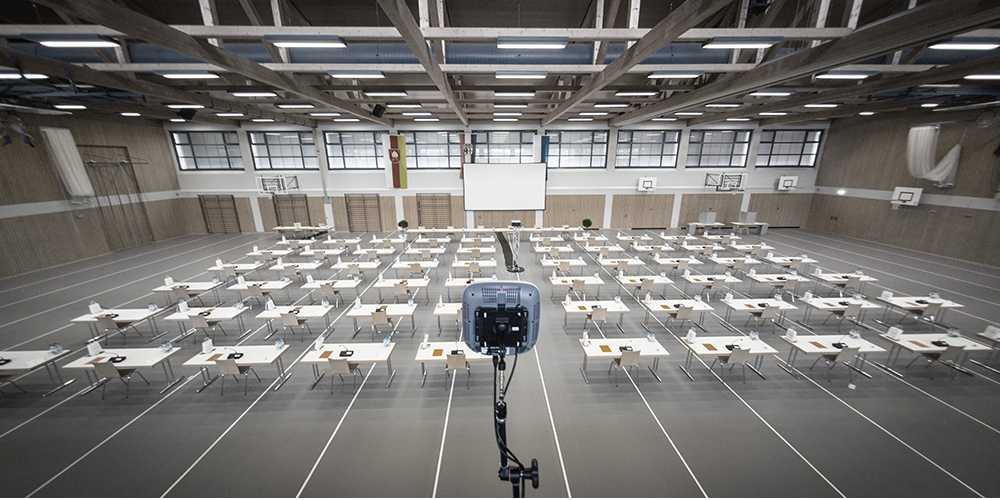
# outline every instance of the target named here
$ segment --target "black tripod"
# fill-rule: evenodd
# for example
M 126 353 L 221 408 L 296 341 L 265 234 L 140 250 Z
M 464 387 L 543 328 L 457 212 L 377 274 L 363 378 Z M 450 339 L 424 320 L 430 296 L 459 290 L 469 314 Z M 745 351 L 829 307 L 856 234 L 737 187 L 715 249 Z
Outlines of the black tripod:
M 505 384 L 504 377 L 506 366 L 503 354 L 495 354 L 493 358 L 494 372 L 494 426 L 497 444 L 500 456 L 500 467 L 498 471 L 498 476 L 501 481 L 508 481 L 512 484 L 513 498 L 525 498 L 526 488 L 525 481 L 530 479 L 532 488 L 537 489 L 539 485 L 539 468 L 537 459 L 531 459 L 530 467 L 526 467 L 507 446 L 506 420 L 507 416 L 507 404 L 505 400 L 506 392 L 517 366 L 518 355 L 516 353 L 510 375 Z

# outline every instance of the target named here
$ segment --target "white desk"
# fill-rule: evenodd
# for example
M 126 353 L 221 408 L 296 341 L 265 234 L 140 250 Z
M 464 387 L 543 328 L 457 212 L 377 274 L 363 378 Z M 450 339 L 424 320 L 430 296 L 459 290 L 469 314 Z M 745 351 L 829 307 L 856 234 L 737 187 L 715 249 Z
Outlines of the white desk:
M 642 321 L 642 325 L 646 325 L 650 315 L 654 316 L 659 313 L 670 315 L 676 314 L 681 307 L 687 307 L 699 314 L 699 323 L 704 323 L 704 314 L 714 310 L 710 304 L 702 300 L 690 299 L 651 299 L 643 299 L 641 302 L 646 310 Z
M 224 275 L 228 274 L 243 275 L 260 269 L 266 264 L 257 261 L 249 263 L 224 263 L 221 265 L 216 264 L 206 269 L 216 273 L 218 278 L 222 279 Z
M 650 236 L 645 234 L 637 235 L 630 235 L 626 234 L 618 233 L 616 237 L 617 241 L 630 242 L 646 242 L 653 241 L 653 238 Z
M 322 280 L 315 280 L 309 281 L 307 277 L 307 281 L 300 287 L 310 293 L 314 291 L 319 290 L 322 286 L 327 285 L 331 286 L 339 304 L 342 292 L 349 290 L 354 291 L 357 297 L 357 288 L 361 285 L 361 280 L 352 278 L 346 279 Z
M 776 256 L 772 254 L 769 254 L 762 257 L 762 260 L 784 268 L 798 268 L 802 264 L 817 264 L 818 261 L 809 257 L 803 256 Z
M 650 280 L 655 287 L 665 287 L 668 285 L 673 283 L 673 280 L 665 276 L 657 275 L 630 275 L 618 274 L 617 279 L 624 285 L 636 287 L 636 292 L 638 292 L 643 280 Z
M 704 359 L 716 359 L 729 356 L 733 349 L 738 348 L 745 350 L 749 350 L 749 354 L 754 358 L 753 362 L 745 365 L 762 379 L 767 379 L 760 371 L 765 355 L 778 354 L 778 351 L 762 340 L 740 335 L 742 336 L 697 336 L 692 343 L 685 338 L 681 340 L 687 348 L 685 360 L 682 370 L 693 382 L 694 378 L 691 372 L 691 365 L 695 356 Z
M 602 266 L 617 269 L 625 267 L 640 267 L 645 265 L 645 262 L 636 257 L 630 257 L 626 258 L 599 258 L 598 263 Z
M 903 350 L 916 354 L 942 353 L 950 346 L 963 346 L 963 354 L 956 365 L 961 369 L 971 352 L 981 352 L 990 351 L 991 347 L 962 336 L 954 337 L 944 333 L 909 334 L 904 333 L 897 339 L 893 339 L 887 334 L 881 334 L 880 337 L 892 343 L 887 362 L 889 366 L 894 366 Z M 942 342 L 947 345 L 936 345 Z
M 647 358 L 653 360 L 647 367 L 657 381 L 661 381 L 657 371 L 660 358 L 668 356 L 668 352 L 655 338 L 641 337 L 639 338 L 617 338 L 613 339 L 599 338 L 581 339 L 579 340 L 583 353 L 583 364 L 581 368 L 581 372 L 586 383 L 590 384 L 590 379 L 587 373 L 588 363 L 590 359 L 602 360 L 610 362 L 621 357 L 622 348 L 640 351 L 640 359 Z
M 419 235 L 428 234 L 453 234 L 462 232 L 464 228 L 456 228 L 452 226 L 449 226 L 445 228 L 430 228 L 419 226 L 415 229 L 411 231 Z
M 706 234 L 702 236 L 703 239 L 715 242 L 720 242 L 731 243 L 741 239 L 743 239 L 734 233 L 730 234 Z
M 730 222 L 734 229 L 737 233 L 742 232 L 746 232 L 748 235 L 753 228 L 757 228 L 761 236 L 765 235 L 769 226 L 769 224 L 765 222 Z
M 473 254 L 474 250 L 478 250 L 480 254 L 496 254 L 496 248 L 492 246 L 488 246 L 482 247 L 478 246 L 474 247 L 461 246 L 456 250 L 457 254 Z
M 688 222 L 687 225 L 688 235 L 697 235 L 699 230 L 702 230 L 703 234 L 708 234 L 709 229 L 717 229 L 725 227 L 724 223 L 718 222 L 705 223 L 701 222 Z
M 381 256 L 392 255 L 397 251 L 393 248 L 373 247 L 371 248 L 357 248 L 351 252 L 354 255 L 376 255 Z
M 684 291 L 686 295 L 689 285 L 698 285 L 702 286 L 702 290 L 707 290 L 709 295 L 716 285 L 729 285 L 741 283 L 741 280 L 731 275 L 723 274 L 699 274 L 697 275 L 688 273 L 682 276 L 685 282 Z
M 822 312 L 833 313 L 840 313 L 846 310 L 850 306 L 858 303 L 861 307 L 860 315 L 857 321 L 863 321 L 863 315 L 866 310 L 877 309 L 881 307 L 877 304 L 863 299 L 857 299 L 849 297 L 819 297 L 815 296 L 809 297 L 804 296 L 799 300 L 809 307 L 806 311 L 801 322 L 806 323 L 809 319 L 811 310 L 815 309 Z
M 649 245 L 645 244 L 633 243 L 632 245 L 632 249 L 637 252 L 650 253 L 662 252 L 666 253 L 676 251 L 673 247 L 669 245 Z
M 473 237 L 465 236 L 460 239 L 461 244 L 489 244 L 495 242 L 495 237 Z
M 334 306 L 318 304 L 319 305 L 307 305 L 277 306 L 273 309 L 267 309 L 259 313 L 256 317 L 258 319 L 266 320 L 270 332 L 264 339 L 269 339 L 276 331 L 271 323 L 275 320 L 281 320 L 283 314 L 293 314 L 299 319 L 305 321 L 312 319 L 323 319 L 326 328 L 330 326 L 329 314 L 334 310 Z
M 600 253 L 603 251 L 607 253 L 618 253 L 625 252 L 624 248 L 617 244 L 610 245 L 590 245 L 584 246 L 584 251 L 591 253 Z
M 629 311 L 628 307 L 621 300 L 571 300 L 567 302 L 565 300 L 561 303 L 564 310 L 564 329 L 568 324 L 568 319 L 570 315 L 576 316 L 589 314 L 596 308 L 600 307 L 607 310 L 608 314 L 617 313 L 619 316 L 616 325 L 621 325 L 624 314 Z
M 598 299 L 601 286 L 605 283 L 599 276 L 589 276 L 585 275 L 579 276 L 554 276 L 550 275 L 548 279 L 552 288 L 552 292 L 551 296 L 554 296 L 556 288 L 567 288 L 572 287 L 574 281 L 582 281 L 585 287 L 596 287 L 594 297 Z
M 800 283 L 806 283 L 811 281 L 809 279 L 796 273 L 778 273 L 770 274 L 751 272 L 746 273 L 746 277 L 750 279 L 750 288 L 749 293 L 752 294 L 754 284 L 757 283 L 768 285 L 775 289 L 781 289 L 787 287 L 795 288 Z
M 387 243 L 393 245 L 405 244 L 407 240 L 406 236 L 388 237 L 379 238 L 373 235 L 369 242 L 373 245 L 383 244 Z
M 544 256 L 541 260 L 542 267 L 559 267 L 561 263 L 570 267 L 584 267 L 588 264 L 581 258 L 553 259 Z
M 414 245 L 446 245 L 452 242 L 450 237 L 427 237 L 422 235 L 413 240 Z
M 373 271 L 378 269 L 381 265 L 381 261 L 377 259 L 369 261 L 342 261 L 338 259 L 338 262 L 331 265 L 331 269 L 338 270 L 346 270 L 352 274 L 356 273 L 363 277 L 364 277 L 364 271 Z
M 0 388 L 7 383 L 21 389 L 13 380 L 7 380 L 32 371 L 40 367 L 44 367 L 50 380 L 53 384 L 53 388 L 46 392 L 44 396 L 49 395 L 75 382 L 75 380 L 64 381 L 56 361 L 74 352 L 64 349 L 55 353 L 49 350 L 22 350 L 0 351 Z
M 550 246 L 554 243 L 560 243 L 565 241 L 563 237 L 559 235 L 545 236 L 541 236 L 533 234 L 529 235 L 530 243 L 536 243 L 540 244 L 544 246 Z
M 668 266 L 675 270 L 683 263 L 686 263 L 688 266 L 703 265 L 703 262 L 693 257 L 663 257 L 658 255 L 654 255 L 653 260 L 657 265 Z
M 167 304 L 170 304 L 174 298 L 185 297 L 189 299 L 211 291 L 216 291 L 216 300 L 219 300 L 217 289 L 225 283 L 217 280 L 206 282 L 175 282 L 170 285 L 161 285 L 153 289 L 153 292 L 165 295 L 167 298 Z
M 886 352 L 881 347 L 860 337 L 855 338 L 848 334 L 842 335 L 797 335 L 793 342 L 787 335 L 779 337 L 791 346 L 786 362 L 790 366 L 794 366 L 795 361 L 800 353 L 814 357 L 831 356 L 838 354 L 842 349 L 858 347 L 859 353 L 856 359 L 851 361 L 848 366 L 855 368 L 858 372 L 870 378 L 863 370 L 866 359 L 868 354 Z
M 573 234 L 573 240 L 580 243 L 595 242 L 607 242 L 609 241 L 607 237 L 598 233 L 591 234 L 585 233 L 579 234 Z
M 426 273 L 428 274 L 439 266 L 439 261 L 436 259 L 428 261 L 423 260 L 403 261 L 397 261 L 391 266 L 398 276 L 401 271 L 407 271 L 413 273 Z
M 468 260 L 461 260 L 455 259 L 452 264 L 452 269 L 468 270 L 472 264 L 477 264 L 481 270 L 490 269 L 495 269 L 497 266 L 497 261 L 494 259 Z
M 360 327 L 357 321 L 361 318 L 366 318 L 370 319 L 373 313 L 380 308 L 384 308 L 388 318 L 400 318 L 409 317 L 411 320 L 411 337 L 415 330 L 415 326 L 414 313 L 418 305 L 405 303 L 399 304 L 359 304 L 355 302 L 351 309 L 345 315 L 353 320 L 354 332 L 352 336 L 356 336 L 360 331 Z
M 773 250 L 775 248 L 765 243 L 733 243 L 728 246 L 737 251 L 754 254 L 755 255 L 762 251 L 769 250 Z
M 386 389 L 390 386 L 395 374 L 391 361 L 391 355 L 396 345 L 393 341 L 387 344 L 371 342 L 373 343 L 325 343 L 319 346 L 319 349 L 311 349 L 301 358 L 301 362 L 312 366 L 315 379 L 312 388 L 318 384 L 326 373 L 318 367 L 334 359 L 345 359 L 353 363 L 372 363 L 385 362 L 387 369 Z
M 422 379 L 421 388 L 426 383 L 427 373 L 426 365 L 430 363 L 435 364 L 445 365 L 448 354 L 458 351 L 464 354 L 467 362 L 472 363 L 484 363 L 491 364 L 493 358 L 470 349 L 464 342 L 453 341 L 451 342 L 442 342 L 433 342 L 421 343 L 415 356 L 415 360 L 421 364 Z
M 684 250 L 690 252 L 705 253 L 716 252 L 725 250 L 725 248 L 717 244 L 713 243 L 707 244 L 687 243 L 683 243 L 679 246 Z
M 71 322 L 76 323 L 86 323 L 89 325 L 94 337 L 98 337 L 102 333 L 97 331 L 97 325 L 99 318 L 105 318 L 113 320 L 117 328 L 124 334 L 124 330 L 130 327 L 136 330 L 137 335 L 138 330 L 135 324 L 146 320 L 150 321 L 151 329 L 154 335 L 158 335 L 158 330 L 155 317 L 165 309 L 157 307 L 152 308 L 135 308 L 103 309 L 99 312 L 95 314 L 86 314 L 72 319 Z
M 861 289 L 865 283 L 873 282 L 877 282 L 877 279 L 865 274 L 853 273 L 824 273 L 820 272 L 811 274 L 813 279 L 841 288 L 846 288 L 847 284 L 853 277 L 859 279 L 859 284 L 857 292 L 861 294 Z
M 903 312 L 904 318 L 908 312 L 923 315 L 926 308 L 935 303 L 940 304 L 941 311 L 935 321 L 939 323 L 943 322 L 944 313 L 949 309 L 960 308 L 964 307 L 963 305 L 952 301 L 926 296 L 898 296 L 888 297 L 880 296 L 876 299 L 886 304 L 884 319 L 886 317 L 890 308 L 895 308 Z
M 406 288 L 409 297 L 415 296 L 417 290 L 424 289 L 426 294 L 426 290 L 429 286 L 430 280 L 426 278 L 412 278 L 408 279 L 402 278 L 383 278 L 378 279 L 373 285 L 373 288 L 377 289 L 380 303 L 383 299 L 382 291 L 386 289 L 395 289 L 401 286 Z
M 669 235 L 665 233 L 661 233 L 657 236 L 662 239 L 669 242 L 686 241 L 696 241 L 698 238 L 694 236 L 686 234 L 682 235 Z
M 291 255 L 296 252 L 295 250 L 287 249 L 259 249 L 246 253 L 246 256 L 255 257 L 259 257 L 263 256 L 270 257 L 283 257 Z
M 288 239 L 283 236 L 281 240 L 277 244 L 282 246 L 297 247 L 310 245 L 315 244 L 316 240 L 314 238 L 302 239 Z
M 246 294 L 244 293 L 255 289 L 260 290 L 261 294 L 266 297 L 273 297 L 275 293 L 286 289 L 293 282 L 286 279 L 285 280 L 263 281 L 256 281 L 246 280 L 242 283 L 238 282 L 228 287 L 227 290 L 239 292 L 242 300 Z
M 270 271 L 283 275 L 299 277 L 304 272 L 317 271 L 324 263 L 320 261 L 311 261 L 309 262 L 286 262 L 276 263 L 269 268 Z
M 734 269 L 740 264 L 749 267 L 749 266 L 761 264 L 762 262 L 751 257 L 727 257 L 709 256 L 708 260 L 719 266 L 729 269 Z
M 459 328 L 458 332 L 460 336 L 462 330 L 461 326 L 462 324 L 460 320 L 462 304 L 461 302 L 456 303 L 446 302 L 439 302 L 435 304 L 433 313 L 436 318 L 438 326 L 438 333 L 441 334 L 443 330 L 441 322 L 442 317 L 446 318 L 455 319 Z
M 446 293 L 449 300 L 451 299 L 451 290 L 457 287 L 461 293 L 468 285 L 475 283 L 497 281 L 496 276 L 489 277 L 461 278 L 449 276 L 445 282 Z
M 726 321 L 730 321 L 732 312 L 744 312 L 750 314 L 760 314 L 766 307 L 778 307 L 780 315 L 778 321 L 782 320 L 786 311 L 798 309 L 797 307 L 783 300 L 772 298 L 759 298 L 741 299 L 734 298 L 722 300 L 722 303 L 727 306 L 725 317 Z
M 570 254 L 573 253 L 573 248 L 567 245 L 547 246 L 534 245 L 533 248 L 533 252 L 537 254 L 548 254 L 554 251 L 560 253 Z
M 217 365 L 217 361 L 223 359 L 234 359 L 237 365 L 243 367 L 257 367 L 275 365 L 279 379 L 285 379 L 286 374 L 282 359 L 282 355 L 290 348 L 287 343 L 278 348 L 272 344 L 265 345 L 214 346 L 212 350 L 206 353 L 198 353 L 183 364 L 183 366 L 195 367 L 199 369 L 203 382 L 202 386 L 198 388 L 196 392 L 201 392 L 219 378 L 222 374 L 211 375 L 209 368 Z M 275 385 L 274 390 L 278 389 L 281 385 Z
M 180 352 L 181 348 L 175 347 L 166 350 L 156 347 L 154 348 L 123 348 L 115 349 L 105 348 L 96 356 L 86 355 L 62 366 L 66 369 L 84 370 L 92 390 L 100 386 L 101 380 L 96 373 L 92 375 L 93 363 L 111 361 L 117 369 L 137 369 L 150 368 L 159 364 L 163 369 L 167 383 L 160 391 L 161 395 L 186 377 L 176 377 L 170 361 L 170 357 Z M 114 358 L 125 358 L 116 362 Z
M 443 255 L 446 251 L 446 247 L 410 247 L 412 248 L 407 248 L 404 252 L 405 255 L 419 255 L 417 256 L 425 255 L 429 257 L 433 255 Z
M 350 245 L 356 245 L 361 242 L 361 238 L 333 238 L 329 237 L 322 240 L 318 240 L 321 244 L 328 245 L 339 246 L 344 247 Z
M 324 257 L 322 258 L 334 257 L 342 255 L 347 250 L 343 247 L 321 249 L 311 248 L 306 248 L 300 251 L 298 255 L 304 257 Z
M 202 316 L 209 322 L 237 321 L 239 327 L 240 337 L 248 331 L 244 324 L 243 315 L 251 309 L 243 304 L 231 306 L 205 307 L 189 307 L 186 312 L 177 311 L 165 317 L 164 320 L 176 322 L 181 335 L 175 341 L 183 339 L 187 330 L 185 326 L 185 322 L 191 321 L 193 316 Z

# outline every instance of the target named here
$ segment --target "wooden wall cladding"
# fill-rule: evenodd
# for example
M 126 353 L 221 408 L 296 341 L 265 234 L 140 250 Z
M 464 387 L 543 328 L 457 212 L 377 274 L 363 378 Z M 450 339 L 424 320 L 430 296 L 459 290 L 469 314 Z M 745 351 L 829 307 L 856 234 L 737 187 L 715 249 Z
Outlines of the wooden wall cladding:
M 661 195 L 653 194 L 648 195 L 630 194 L 615 194 L 613 198 L 611 227 L 617 229 L 658 228 L 665 228 L 670 226 L 674 195 L 665 194 Z M 595 225 L 599 224 L 595 220 Z
M 807 221 L 813 197 L 813 193 L 752 193 L 750 199 L 749 210 L 757 212 L 757 220 L 767 222 L 772 227 L 804 227 Z
M 690 222 L 697 221 L 700 213 L 707 211 L 715 211 L 717 215 L 717 221 L 725 223 L 737 220 L 742 199 L 742 193 L 734 192 L 732 193 L 685 193 L 682 198 L 679 222 L 680 225 L 685 225 Z
M 560 226 L 567 225 L 575 227 L 580 225 L 584 218 L 590 218 L 594 227 L 598 227 L 602 224 L 606 198 L 602 195 L 548 195 L 546 199 L 546 208 L 543 214 L 543 223 L 547 226 Z

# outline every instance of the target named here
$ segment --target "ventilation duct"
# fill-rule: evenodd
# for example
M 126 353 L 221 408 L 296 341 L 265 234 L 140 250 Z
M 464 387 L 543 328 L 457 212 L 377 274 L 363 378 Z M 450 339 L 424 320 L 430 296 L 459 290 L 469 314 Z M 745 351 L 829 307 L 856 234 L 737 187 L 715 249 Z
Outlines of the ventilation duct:
M 95 196 L 94 188 L 86 172 L 84 164 L 77 148 L 70 129 L 41 127 L 41 132 L 51 160 L 67 192 L 72 198 L 89 197 Z

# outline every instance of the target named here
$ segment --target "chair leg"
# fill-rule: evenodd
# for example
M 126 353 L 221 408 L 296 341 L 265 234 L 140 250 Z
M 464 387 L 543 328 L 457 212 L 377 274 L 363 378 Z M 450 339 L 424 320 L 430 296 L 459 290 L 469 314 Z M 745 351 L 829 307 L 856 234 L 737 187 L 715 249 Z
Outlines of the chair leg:
M 248 392 L 248 382 L 249 378 L 247 373 L 244 373 L 244 396 L 246 396 Z
M 904 370 L 908 370 L 914 362 L 916 362 L 922 356 L 918 356 L 914 358 L 905 366 Z
M 141 372 L 137 370 L 138 371 L 133 372 L 134 374 L 139 376 L 146 384 L 146 385 L 150 385 L 149 381 L 145 377 Z
M 809 370 L 812 371 L 817 363 L 822 359 L 822 357 L 818 357 L 810 366 Z
M 119 379 L 124 383 L 125 387 L 125 399 L 128 399 L 130 394 L 130 386 L 129 382 L 124 378 Z
M 226 376 L 222 375 L 219 377 L 220 381 L 220 396 L 224 396 L 224 388 Z
M 257 373 L 254 368 L 250 367 L 249 368 L 249 372 L 253 373 L 258 381 L 258 383 L 262 383 L 262 381 L 258 374 Z

